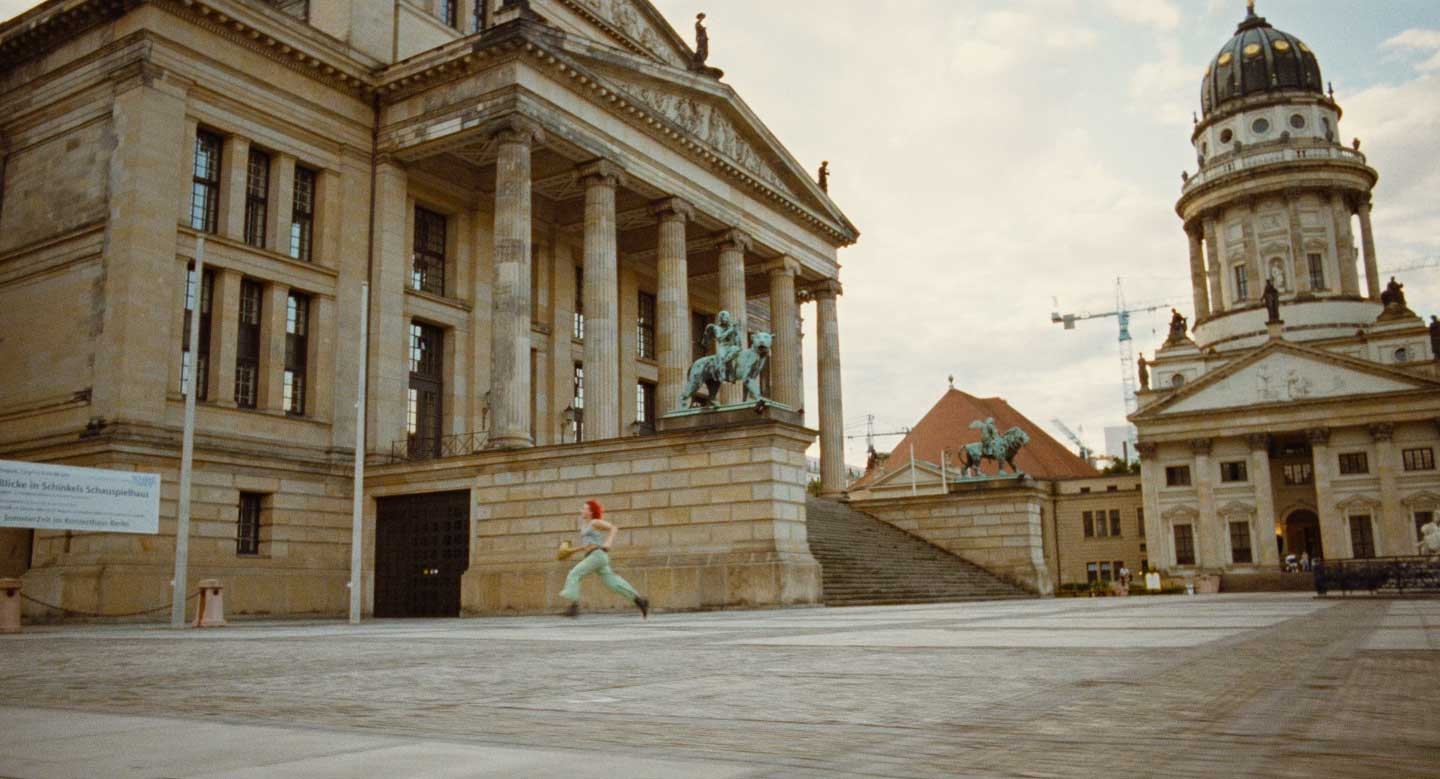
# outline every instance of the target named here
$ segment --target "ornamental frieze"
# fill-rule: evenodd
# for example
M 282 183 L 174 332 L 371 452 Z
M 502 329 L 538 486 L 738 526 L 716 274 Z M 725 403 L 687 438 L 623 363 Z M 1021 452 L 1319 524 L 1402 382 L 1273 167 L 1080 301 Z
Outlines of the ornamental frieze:
M 578 4 L 616 29 L 651 54 L 670 65 L 683 68 L 688 64 L 662 40 L 661 36 L 654 27 L 639 14 L 630 0 L 573 0 Z

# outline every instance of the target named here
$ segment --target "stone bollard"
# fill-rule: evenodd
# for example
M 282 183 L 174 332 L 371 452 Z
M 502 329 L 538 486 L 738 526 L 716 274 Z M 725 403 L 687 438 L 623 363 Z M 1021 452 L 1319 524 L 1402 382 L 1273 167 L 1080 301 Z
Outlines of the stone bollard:
M 20 596 L 21 580 L 17 578 L 0 578 L 0 633 L 21 633 L 21 600 Z
M 195 627 L 212 627 L 225 626 L 223 602 L 223 587 L 218 579 L 205 579 L 198 582 L 200 593 Z

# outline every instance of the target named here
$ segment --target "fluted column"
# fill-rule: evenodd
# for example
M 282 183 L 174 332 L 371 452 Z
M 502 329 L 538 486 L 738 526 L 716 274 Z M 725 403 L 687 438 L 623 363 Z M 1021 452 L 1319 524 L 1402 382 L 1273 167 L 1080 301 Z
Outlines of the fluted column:
M 1160 490 L 1164 488 L 1164 468 L 1157 459 L 1159 444 L 1148 441 L 1137 441 L 1135 448 L 1139 459 L 1142 484 L 1141 494 L 1144 513 L 1144 534 L 1147 541 L 1148 561 L 1157 567 L 1168 567 L 1168 561 L 1174 558 L 1172 535 L 1168 533 L 1162 520 L 1159 499 Z
M 1322 549 L 1321 558 L 1342 557 L 1348 548 L 1348 531 L 1343 520 L 1338 514 L 1334 498 L 1333 479 L 1336 466 L 1334 453 L 1329 445 L 1331 431 L 1327 428 L 1316 428 L 1306 431 L 1311 446 L 1314 483 L 1318 522 Z
M 839 280 L 829 279 L 811 290 L 817 305 L 817 326 L 819 342 L 817 352 L 819 403 L 821 496 L 837 496 L 843 494 L 846 485 L 843 440 L 842 376 L 840 358 L 837 298 L 843 292 Z
M 531 447 L 530 414 L 532 379 L 530 369 L 531 184 L 531 144 L 541 138 L 540 130 L 516 119 L 495 134 L 498 150 L 495 194 L 491 396 L 492 400 L 492 426 L 489 446 L 496 448 Z
M 601 160 L 580 167 L 575 176 L 585 191 L 584 234 L 584 278 L 583 303 L 585 314 L 584 362 L 585 380 L 585 440 L 600 440 L 620 437 L 618 254 L 615 197 L 623 175 L 617 165 Z
M 690 314 L 688 284 L 688 261 L 686 243 L 686 222 L 693 218 L 693 207 L 680 198 L 668 198 L 652 204 L 651 211 L 659 218 L 657 252 L 658 277 L 657 312 L 657 342 L 659 362 L 658 410 L 663 414 L 665 408 L 688 408 L 688 400 L 681 398 L 691 354 Z
M 239 271 L 217 267 L 212 294 L 212 346 L 210 354 L 209 380 L 212 384 L 208 396 L 211 402 L 221 406 L 236 408 L 235 380 L 238 345 L 240 299 L 243 276 Z
M 770 284 L 771 318 L 774 340 L 769 361 L 771 373 L 771 390 L 774 400 L 797 410 L 803 405 L 803 391 L 800 384 L 799 369 L 801 361 L 800 331 L 795 294 L 795 278 L 800 269 L 799 263 L 790 257 L 782 257 L 767 266 Z
M 1205 267 L 1202 239 L 1202 235 L 1199 228 L 1195 226 L 1186 227 L 1187 236 L 1189 240 L 1189 253 L 1192 289 L 1195 313 L 1195 318 L 1197 322 L 1210 314 L 1210 308 L 1207 273 Z
M 1371 202 L 1368 195 L 1359 204 L 1357 209 L 1361 233 L 1362 249 L 1366 279 L 1368 298 L 1376 301 L 1380 300 L 1381 287 L 1371 222 Z
M 1303 244 L 1303 233 L 1299 207 L 1300 194 L 1296 191 L 1287 191 L 1285 197 L 1287 209 L 1289 237 L 1292 260 L 1291 264 L 1292 290 L 1296 292 L 1307 292 L 1311 291 L 1308 261 Z
M 1401 469 L 1397 448 L 1393 440 L 1393 425 L 1389 423 L 1371 424 L 1368 429 L 1376 450 L 1376 472 L 1378 477 L 1381 506 L 1381 516 L 1375 518 L 1375 535 L 1377 554 L 1381 556 L 1400 556 L 1414 553 L 1414 529 L 1408 516 L 1400 502 L 1400 497 L 1396 481 L 1398 473 Z
M 1275 539 L 1276 524 L 1273 489 L 1269 451 L 1269 435 L 1257 434 L 1246 437 L 1250 448 L 1250 478 L 1254 488 L 1257 537 L 1254 542 L 1260 546 L 1255 552 L 1254 563 L 1261 566 L 1279 568 L 1279 554 Z
M 720 303 L 721 309 L 729 312 L 735 326 L 742 335 L 742 347 L 748 346 L 748 326 L 746 312 L 746 296 L 744 257 L 752 242 L 749 236 L 740 230 L 731 229 L 725 234 L 719 244 L 719 267 Z M 737 384 L 725 383 L 720 389 L 720 402 L 727 405 L 742 402 L 744 389 Z
M 1332 219 L 1335 231 L 1341 290 L 1342 294 L 1359 296 L 1359 284 L 1355 261 L 1354 240 L 1350 224 L 1351 210 L 1343 195 L 1336 193 L 1331 196 Z
M 1192 483 L 1196 491 L 1199 516 L 1195 526 L 1196 566 L 1201 569 L 1224 567 L 1229 561 L 1221 556 L 1220 520 L 1217 516 L 1214 497 L 1214 480 L 1210 459 L 1212 438 L 1198 438 L 1190 441 L 1193 456 L 1192 473 Z
M 1223 263 L 1219 250 L 1216 223 L 1214 217 L 1206 216 L 1203 220 L 1203 233 L 1207 258 L 1207 273 L 1210 294 L 1211 308 L 1212 312 L 1217 313 L 1226 308 L 1221 282 L 1223 270 Z

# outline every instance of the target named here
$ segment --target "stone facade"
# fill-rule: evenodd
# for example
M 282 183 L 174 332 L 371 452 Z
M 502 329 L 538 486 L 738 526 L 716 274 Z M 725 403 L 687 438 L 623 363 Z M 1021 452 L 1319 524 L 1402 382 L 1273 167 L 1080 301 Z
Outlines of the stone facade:
M 334 613 L 344 604 L 357 382 L 365 381 L 365 457 L 387 477 L 435 457 L 624 440 L 655 430 L 657 417 L 678 407 L 680 384 L 694 352 L 694 321 L 728 304 L 769 309 L 759 323 L 787 334 L 776 342 L 797 345 L 803 301 L 817 301 L 820 356 L 822 460 L 839 463 L 838 250 L 857 239 L 856 229 L 726 84 L 690 68 L 690 49 L 644 0 L 425 3 L 333 0 L 278 6 L 253 0 L 162 0 L 143 4 L 47 2 L 0 28 L 0 129 L 0 361 L 9 367 L 0 395 L 0 458 L 148 469 L 164 475 L 168 498 L 156 538 L 35 533 L 27 582 L 67 606 L 113 612 L 157 603 L 172 572 L 187 305 L 200 305 L 192 577 L 220 575 L 233 611 L 277 614 Z M 768 378 L 776 398 L 804 398 L 798 354 Z M 236 552 L 244 507 L 258 505 L 258 551 Z M 198 260 L 206 267 L 197 292 L 187 294 L 188 269 Z M 826 489 L 844 487 L 830 469 Z
M 1074 584 L 1117 579 L 1122 566 L 1136 576 L 1149 564 L 1140 477 L 1132 475 L 1114 475 L 1056 482 L 1046 516 L 1046 558 L 1057 584 Z
M 1150 561 L 1172 573 L 1275 570 L 1287 554 L 1312 558 L 1348 558 L 1414 554 L 1418 525 L 1440 509 L 1440 474 L 1433 461 L 1440 444 L 1440 368 L 1424 323 L 1394 291 L 1383 292 L 1370 213 L 1376 174 L 1357 149 L 1341 146 L 1339 104 L 1323 92 L 1314 55 L 1299 41 L 1275 30 L 1252 10 L 1206 73 L 1204 114 L 1192 137 L 1202 168 L 1186 180 L 1176 207 L 1188 234 L 1196 327 L 1174 332 L 1150 364 L 1150 387 L 1138 393 L 1139 410 L 1130 417 L 1138 430 Z M 1272 313 L 1260 297 L 1268 281 L 1275 291 Z M 1249 64 L 1243 81 L 1230 75 L 1242 57 Z

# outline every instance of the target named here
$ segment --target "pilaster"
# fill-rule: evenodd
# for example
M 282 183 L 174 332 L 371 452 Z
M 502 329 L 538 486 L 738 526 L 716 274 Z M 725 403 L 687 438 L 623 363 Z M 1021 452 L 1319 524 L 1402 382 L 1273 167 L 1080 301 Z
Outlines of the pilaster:
M 1189 255 L 1191 275 L 1192 292 L 1195 310 L 1195 317 L 1197 321 L 1210 315 L 1210 303 L 1201 232 L 1197 227 L 1187 227 L 1186 232 L 1189 243 Z
M 1198 568 L 1209 569 L 1224 567 L 1229 561 L 1222 556 L 1221 522 L 1216 512 L 1214 497 L 1214 476 L 1210 456 L 1213 440 L 1209 438 L 1196 438 L 1189 442 L 1193 457 L 1192 470 L 1192 483 L 1196 491 L 1198 515 L 1195 529 L 1196 563 Z
M 236 406 L 235 383 L 238 348 L 240 293 L 243 277 L 240 272 L 226 268 L 216 268 L 214 276 L 214 286 L 212 300 L 212 334 L 214 339 L 211 349 L 211 363 L 210 372 L 212 384 L 208 397 L 218 405 L 232 408 Z
M 286 325 L 289 290 L 287 285 L 271 283 L 264 286 L 261 310 L 260 339 L 260 351 L 257 408 L 276 413 L 284 413 L 283 392 L 283 380 L 286 346 Z
M 1331 196 L 1332 216 L 1335 228 L 1341 288 L 1342 293 L 1348 295 L 1359 295 L 1359 284 L 1355 259 L 1354 236 L 1350 225 L 1351 207 L 1343 195 L 1336 193 Z
M 388 451 L 392 443 L 405 438 L 409 379 L 409 330 L 405 310 L 405 295 L 411 251 L 406 241 L 408 173 L 396 160 L 382 159 L 377 163 L 375 175 L 375 219 L 374 259 L 370 289 L 370 308 L 367 404 L 370 422 L 367 448 L 373 451 Z
M 1299 209 L 1300 192 L 1296 191 L 1286 191 L 1285 196 L 1288 221 L 1288 234 L 1292 261 L 1290 275 L 1293 280 L 1292 289 L 1297 292 L 1311 292 L 1309 268 L 1303 244 L 1303 232 Z
M 278 253 L 289 255 L 290 235 L 293 212 L 294 182 L 296 158 L 291 155 L 280 153 L 272 156 L 269 197 L 266 247 Z
M 244 241 L 245 229 L 244 225 L 250 142 L 247 138 L 237 135 L 230 135 L 224 139 L 222 147 L 217 229 L 219 234 L 240 242 Z
M 1393 440 L 1393 424 L 1381 423 L 1368 426 L 1376 453 L 1376 472 L 1378 477 L 1381 506 L 1380 516 L 1376 518 L 1375 529 L 1377 556 L 1397 556 L 1413 554 L 1415 550 L 1411 522 L 1400 501 L 1397 479 L 1401 466 L 1399 452 Z
M 1269 450 L 1269 436 L 1264 434 L 1247 435 L 1247 442 L 1250 448 L 1250 477 L 1254 490 L 1256 522 L 1256 543 L 1259 548 L 1254 550 L 1254 560 L 1257 565 L 1273 568 L 1279 567 L 1279 552 L 1275 541 L 1277 520 L 1275 516 L 1274 497 Z
M 1339 515 L 1334 497 L 1333 481 L 1336 467 L 1335 456 L 1329 444 L 1331 430 L 1323 427 L 1306 430 L 1311 448 L 1318 521 L 1321 537 L 1322 557 L 1341 557 L 1349 547 L 1346 527 L 1343 518 Z
M 338 419 L 335 410 L 335 389 L 337 385 L 353 385 L 355 381 L 353 371 L 349 377 L 338 373 L 336 356 L 337 346 L 336 299 L 328 295 L 315 294 L 309 298 L 310 312 L 307 339 L 306 416 L 331 421 Z
M 1145 516 L 1145 533 L 1147 545 L 1147 559 L 1158 568 L 1173 557 L 1173 541 L 1164 530 L 1159 499 L 1160 490 L 1164 487 L 1164 468 L 1156 459 L 1160 445 L 1147 441 L 1136 441 L 1136 451 L 1140 461 L 1142 485 L 1142 500 Z
M 1212 313 L 1218 313 L 1227 307 L 1223 296 L 1222 283 L 1222 277 L 1224 265 L 1219 248 L 1216 222 L 1213 216 L 1207 216 L 1203 220 L 1203 233 L 1207 258 L 1207 274 L 1209 286 Z

